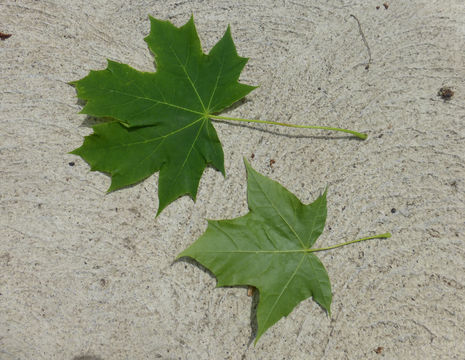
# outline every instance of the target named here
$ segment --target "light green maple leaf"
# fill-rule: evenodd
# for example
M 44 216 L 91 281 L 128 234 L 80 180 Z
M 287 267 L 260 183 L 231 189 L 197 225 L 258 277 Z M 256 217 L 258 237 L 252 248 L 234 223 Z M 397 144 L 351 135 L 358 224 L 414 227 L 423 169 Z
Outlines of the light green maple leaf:
M 328 250 L 353 243 L 376 238 L 386 238 L 392 236 L 388 233 L 355 240 L 325 248 L 311 248 L 324 229 L 327 214 L 326 199 L 326 191 L 312 203 L 307 205 L 302 204 L 299 199 L 280 184 L 258 173 L 245 161 L 248 177 L 248 188 L 247 193 L 250 212 L 244 216 L 235 219 L 217 221 L 209 220 L 207 231 L 177 257 L 191 257 L 210 270 L 217 278 L 217 286 L 250 285 L 256 287 L 259 292 L 259 301 L 257 311 L 258 330 L 256 336 L 255 344 L 266 330 L 284 316 L 288 315 L 298 303 L 310 297 L 329 313 L 332 299 L 330 281 L 325 268 L 314 252 Z
M 158 214 L 170 203 L 182 195 L 188 194 L 195 200 L 199 182 L 206 165 L 210 164 L 224 174 L 224 159 L 222 147 L 209 116 L 221 111 L 242 98 L 256 87 L 238 83 L 239 76 L 248 59 L 238 56 L 231 35 L 229 27 L 222 38 L 207 54 L 203 54 L 192 17 L 184 26 L 178 28 L 169 22 L 151 18 L 151 33 L 145 40 L 154 54 L 157 68 L 156 73 L 140 72 L 126 65 L 109 60 L 107 68 L 101 71 L 92 71 L 85 78 L 74 82 L 79 99 L 88 100 L 81 113 L 99 117 L 108 117 L 116 120 L 93 126 L 94 133 L 86 137 L 82 146 L 71 152 L 80 156 L 91 165 L 91 169 L 109 173 L 112 178 L 109 192 L 141 181 L 156 172 L 160 171 L 158 192 L 159 198 Z
M 256 342 L 264 332 L 282 317 L 288 315 L 297 304 L 310 297 L 329 312 L 332 299 L 330 281 L 324 266 L 314 254 L 308 251 L 323 231 L 327 214 L 326 203 L 326 192 L 309 205 L 303 205 L 297 197 L 276 182 L 258 173 L 246 162 L 248 177 L 248 202 L 250 211 L 247 215 L 231 220 L 209 221 L 207 230 L 195 243 L 179 255 L 192 257 L 215 274 L 218 281 L 218 286 L 251 285 L 259 290 L 259 302 L 257 310 L 258 331 L 256 337 Z

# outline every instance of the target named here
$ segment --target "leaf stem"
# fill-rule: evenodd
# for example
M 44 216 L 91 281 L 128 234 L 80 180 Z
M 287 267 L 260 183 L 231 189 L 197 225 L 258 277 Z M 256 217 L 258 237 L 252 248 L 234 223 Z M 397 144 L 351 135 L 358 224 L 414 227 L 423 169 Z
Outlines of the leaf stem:
M 390 238 L 392 234 L 388 233 L 383 233 L 385 234 L 380 234 L 363 238 L 350 241 L 339 244 L 324 248 L 307 249 L 305 252 L 316 252 L 329 250 L 344 246 L 351 244 L 368 240 L 373 239 L 386 238 Z
M 208 115 L 210 118 L 218 120 L 227 120 L 243 122 L 248 122 L 268 124 L 288 127 L 299 128 L 319 129 L 326 130 L 337 131 L 351 134 L 363 140 L 367 139 L 367 133 L 361 133 L 354 131 L 346 129 L 331 127 L 323 126 L 303 125 L 289 124 L 272 121 L 261 120 L 255 119 L 244 119 L 240 118 L 230 117 L 215 115 Z

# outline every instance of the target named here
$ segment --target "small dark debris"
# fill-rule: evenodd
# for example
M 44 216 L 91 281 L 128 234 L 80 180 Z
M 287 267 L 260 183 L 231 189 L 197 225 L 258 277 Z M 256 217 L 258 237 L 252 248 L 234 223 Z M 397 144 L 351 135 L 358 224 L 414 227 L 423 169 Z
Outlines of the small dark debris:
M 254 159 L 255 155 L 253 152 L 251 155 L 251 159 Z
M 384 349 L 384 348 L 380 346 L 378 347 L 373 351 L 376 352 L 374 353 L 381 354 Z
M 439 96 L 444 100 L 449 100 L 454 96 L 454 92 L 450 87 L 444 86 L 445 87 L 441 87 L 438 92 L 438 96 Z
M 321 90 L 321 87 L 316 88 L 319 90 Z
M 383 4 L 384 8 L 387 10 L 389 8 L 389 4 L 386 2 L 384 3 Z
M 379 4 L 377 7 L 376 5 L 376 9 L 379 10 L 380 8 Z
M 7 39 L 12 36 L 12 34 L 8 34 L 0 32 L 0 40 L 2 40 L 2 41 Z
M 273 165 L 277 162 L 273 159 L 270 159 L 269 166 L 272 167 L 273 167 Z
M 397 210 L 394 208 L 392 208 L 391 211 L 392 214 L 396 213 Z
M 104 287 L 107 285 L 107 281 L 103 278 L 101 279 L 100 280 L 100 284 L 103 288 Z
M 75 163 L 76 162 L 72 161 L 67 164 L 72 167 L 73 165 L 74 167 Z

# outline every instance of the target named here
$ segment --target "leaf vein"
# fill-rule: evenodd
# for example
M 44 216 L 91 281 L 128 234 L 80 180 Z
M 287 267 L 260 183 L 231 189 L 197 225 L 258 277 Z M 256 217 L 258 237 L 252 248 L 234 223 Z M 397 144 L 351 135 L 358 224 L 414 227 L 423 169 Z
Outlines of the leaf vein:
M 181 166 L 182 167 L 179 167 L 178 171 L 173 181 L 177 181 L 176 180 L 179 176 L 179 175 L 184 168 L 186 164 L 188 159 L 189 159 L 190 155 L 196 144 L 203 127 L 205 123 L 205 120 L 200 127 L 190 147 L 185 159 Z M 204 119 L 206 118 L 202 118 L 200 119 Z
M 279 295 L 273 304 L 270 310 L 269 311 L 267 316 L 264 322 L 265 326 L 266 326 L 270 317 L 278 303 L 280 299 L 288 288 L 288 287 L 291 282 L 295 277 L 304 260 L 306 256 L 304 255 L 303 255 L 300 260 L 300 261 L 296 267 L 296 268 L 284 286 Z
M 260 182 L 256 179 L 255 179 L 257 183 L 258 186 L 262 192 L 264 196 L 276 212 L 288 227 L 294 235 L 298 240 L 303 249 L 305 246 L 302 240 L 299 236 L 295 230 L 288 222 L 275 205 L 267 195 L 267 194 L 264 190 Z M 255 177 L 257 175 L 253 174 L 254 178 Z
M 180 106 L 175 104 L 169 103 L 164 100 L 164 101 L 159 100 L 148 97 L 141 96 L 134 94 L 128 93 L 114 89 L 102 88 L 103 90 L 107 90 L 110 92 L 118 93 L 121 94 L 132 97 L 136 99 L 146 100 L 152 102 L 158 103 L 164 105 L 182 110 L 188 112 L 194 113 L 199 115 L 203 115 L 203 113 L 198 111 Z
M 119 144 L 107 147 L 106 149 L 113 149 L 122 147 L 126 147 L 139 145 L 157 141 L 158 140 L 167 138 L 192 126 L 204 119 L 204 117 L 200 117 L 200 118 L 192 122 L 181 128 L 175 130 L 167 134 L 156 137 L 155 138 L 145 139 L 142 141 L 134 142 L 125 144 L 123 143 L 119 143 Z
M 179 58 L 177 54 L 172 47 L 171 45 L 170 48 L 170 49 L 173 54 L 178 62 L 179 65 L 182 69 L 188 80 L 198 99 L 201 105 L 204 112 L 206 111 L 204 104 L 191 77 L 186 68 L 185 64 L 182 63 Z M 189 59 L 190 54 L 189 52 L 188 57 Z
M 221 63 L 221 66 L 217 75 L 214 87 L 211 95 L 209 101 L 207 109 L 210 110 L 211 103 L 216 92 L 218 86 L 219 80 L 223 72 L 224 62 L 224 55 L 223 55 Z

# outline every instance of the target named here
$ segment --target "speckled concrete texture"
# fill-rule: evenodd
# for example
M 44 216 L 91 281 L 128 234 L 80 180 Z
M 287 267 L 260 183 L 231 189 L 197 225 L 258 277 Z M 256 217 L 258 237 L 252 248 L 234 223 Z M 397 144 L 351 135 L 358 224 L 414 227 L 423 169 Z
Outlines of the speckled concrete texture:
M 387 10 L 381 1 L 283 1 L 171 1 L 4 0 L 0 2 L 0 32 L 13 34 L 0 45 L 0 360 L 222 359 L 464 359 L 465 349 L 465 5 L 462 0 L 389 1 Z M 295 123 L 334 126 L 369 132 L 369 140 L 361 141 L 335 133 L 217 122 L 216 127 L 224 147 L 226 178 L 209 167 L 201 180 L 197 203 L 185 196 L 172 204 L 157 218 L 157 174 L 132 187 L 106 195 L 109 177 L 92 171 L 82 159 L 67 153 L 80 145 L 90 129 L 69 81 L 80 79 L 92 69 L 104 69 L 107 58 L 126 63 L 140 70 L 153 71 L 153 58 L 142 39 L 149 31 L 148 14 L 183 25 L 193 13 L 204 49 L 208 52 L 230 23 L 239 54 L 250 58 L 240 81 L 260 86 L 239 106 L 228 110 L 227 115 Z M 247 213 L 245 169 L 241 158 L 247 157 L 256 170 L 280 182 L 308 204 L 329 184 L 327 228 L 317 243 L 321 247 L 390 230 L 393 238 L 362 243 L 319 254 L 333 282 L 333 312 L 331 320 L 311 299 L 303 302 L 288 316 L 277 323 L 253 346 L 253 300 L 244 288 L 215 288 L 215 277 L 189 262 L 173 260 L 206 229 L 206 218 L 231 218 Z M 371 66 L 365 70 L 368 54 L 353 13 L 358 18 L 372 53 Z M 446 101 L 436 95 L 442 86 L 451 86 L 455 96 Z

